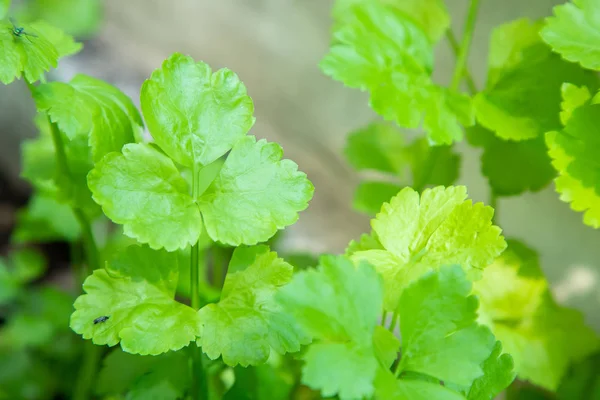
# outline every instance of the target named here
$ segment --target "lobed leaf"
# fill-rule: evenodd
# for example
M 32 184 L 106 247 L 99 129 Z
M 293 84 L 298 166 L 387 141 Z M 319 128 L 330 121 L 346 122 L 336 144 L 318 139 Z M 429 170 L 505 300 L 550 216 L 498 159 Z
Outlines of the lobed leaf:
M 58 60 L 62 57 L 76 53 L 81 49 L 81 44 L 75 43 L 72 37 L 65 34 L 59 29 L 54 27 L 43 21 L 38 21 L 16 27 L 7 21 L 0 21 L 0 81 L 7 85 L 23 76 L 27 82 L 32 83 L 43 78 L 44 73 L 57 66 Z M 23 33 L 17 34 L 16 28 L 23 28 Z
M 283 288 L 277 295 L 277 299 L 287 312 L 293 315 L 297 321 L 315 341 L 303 356 L 305 363 L 302 372 L 302 382 L 312 388 L 320 390 L 323 396 L 331 396 L 338 394 L 341 399 L 352 399 L 370 396 L 374 391 L 373 382 L 380 365 L 388 366 L 397 350 L 398 343 L 381 333 L 375 334 L 382 303 L 382 283 L 372 267 L 366 264 L 356 267 L 345 257 L 323 256 L 317 269 L 306 270 L 296 274 L 291 283 Z
M 154 139 L 167 155 L 180 164 L 191 168 L 194 164 L 208 165 L 229 151 L 237 140 L 245 136 L 254 123 L 252 99 L 247 95 L 245 86 L 233 72 L 225 68 L 213 73 L 208 65 L 202 62 L 196 62 L 190 57 L 175 53 L 164 62 L 161 68 L 154 71 L 150 79 L 144 82 L 141 93 L 141 105 L 145 120 Z
M 110 153 L 98 163 L 88 176 L 88 184 L 95 201 L 102 206 L 105 214 L 115 222 L 124 225 L 124 233 L 155 249 L 164 248 L 170 251 L 196 243 L 202 229 L 202 220 L 197 206 L 189 194 L 188 186 L 171 160 L 166 156 L 148 144 L 126 144 L 121 153 Z
M 265 246 L 257 246 L 248 248 L 240 247 L 234 251 L 219 302 L 207 305 L 199 311 L 202 331 L 198 344 L 210 359 L 215 359 L 222 355 L 224 363 L 233 366 L 239 364 L 245 367 L 265 363 L 269 357 L 272 347 L 277 353 L 296 352 L 300 350 L 300 345 L 308 343 L 308 339 L 290 316 L 283 312 L 281 308 L 274 300 L 276 293 L 292 279 L 293 267 L 279 258 Z
M 306 208 L 315 189 L 304 173 L 297 171 L 297 165 L 291 160 L 281 160 L 283 152 L 279 145 L 261 140 L 257 141 L 253 136 L 247 136 L 236 143 L 215 180 L 197 201 L 208 233 L 213 240 L 234 246 L 242 244 L 254 244 L 268 240 L 280 229 L 292 224 L 298 219 L 298 212 Z
M 505 351 L 513 357 L 515 370 L 520 379 L 527 380 L 548 390 L 556 390 L 564 374 L 571 363 L 582 359 L 598 348 L 598 340 L 594 332 L 584 324 L 583 318 L 578 312 L 560 307 L 554 303 L 548 291 L 548 287 L 539 266 L 535 252 L 518 242 L 509 241 L 509 249 L 483 272 L 483 278 L 474 285 L 475 292 L 481 300 L 481 321 L 490 327 L 503 346 Z
M 134 354 L 155 355 L 183 348 L 200 335 L 201 329 L 198 313 L 192 308 L 174 300 L 179 271 L 178 257 L 176 253 L 168 253 L 164 250 L 154 251 L 147 247 L 131 246 L 106 265 L 106 269 L 97 270 L 85 280 L 83 287 L 86 294 L 79 296 L 74 305 L 76 311 L 72 314 L 70 325 L 75 332 L 82 335 L 84 339 L 92 339 L 94 344 L 113 346 L 120 342 L 124 351 Z M 109 317 L 102 322 L 97 322 L 99 317 Z
M 372 222 L 372 234 L 381 243 L 382 249 L 355 250 L 352 255 L 353 260 L 365 260 L 371 263 L 384 278 L 385 294 L 385 310 L 396 311 L 402 290 L 412 281 L 431 269 L 436 269 L 449 264 L 459 264 L 471 275 L 475 275 L 503 251 L 506 245 L 499 228 L 491 223 L 494 210 L 479 203 L 474 205 L 467 199 L 466 187 L 459 186 L 450 188 L 439 187 L 424 190 L 421 196 L 411 188 L 404 188 L 399 194 L 383 205 L 381 211 Z
M 461 124 L 467 126 L 473 124 L 474 116 L 470 99 L 463 94 L 435 85 L 431 79 L 432 61 L 432 46 L 427 36 L 412 17 L 392 6 L 375 2 L 361 2 L 345 11 L 341 22 L 335 28 L 330 51 L 319 64 L 323 72 L 348 86 L 371 91 L 371 107 L 386 119 L 393 120 L 400 126 L 410 128 L 418 128 L 422 123 L 430 142 L 437 145 L 451 143 L 462 138 Z
M 80 136 L 88 137 L 94 161 L 98 161 L 109 152 L 120 151 L 125 144 L 133 142 L 140 135 L 143 125 L 140 115 L 132 101 L 117 88 L 100 80 L 78 73 L 69 83 L 55 82 L 43 84 L 35 88 L 33 95 L 38 110 L 44 111 L 65 135 L 70 139 Z
M 496 28 L 492 34 L 490 46 L 488 82 L 485 89 L 475 97 L 475 107 L 478 121 L 485 127 L 493 131 L 500 139 L 518 141 L 536 138 L 547 131 L 560 127 L 559 113 L 560 97 L 560 89 L 563 82 L 571 82 L 577 85 L 598 86 L 598 80 L 595 75 L 563 60 L 542 42 L 539 33 L 542 23 L 520 19 Z
M 554 16 L 546 18 L 546 26 L 541 30 L 540 34 L 544 41 L 550 45 L 553 50 L 569 61 L 580 63 L 583 67 L 596 70 L 600 69 L 600 47 L 598 43 L 600 39 L 600 3 L 595 0 L 579 0 L 554 7 Z

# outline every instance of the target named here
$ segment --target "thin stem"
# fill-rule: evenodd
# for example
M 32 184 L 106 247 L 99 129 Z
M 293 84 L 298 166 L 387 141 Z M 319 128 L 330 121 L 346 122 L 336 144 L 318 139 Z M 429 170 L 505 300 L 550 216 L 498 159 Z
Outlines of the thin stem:
M 381 326 L 385 326 L 385 323 L 387 319 L 388 311 L 386 310 L 384 310 L 382 314 L 381 321 Z
M 88 400 L 92 398 L 91 389 L 93 386 L 97 372 L 102 351 L 102 348 L 94 344 L 90 341 L 84 341 L 84 347 L 83 362 L 77 378 L 75 381 L 75 385 L 73 393 L 73 400 Z
M 85 343 L 83 358 L 83 367 L 80 369 L 73 395 L 74 400 L 85 400 L 91 398 L 91 392 L 96 376 L 100 356 L 101 348 L 90 342 Z M 71 206 L 74 214 L 81 228 L 83 242 L 85 250 L 88 270 L 84 271 L 87 277 L 92 270 L 100 268 L 99 254 L 92 230 L 90 221 L 81 209 Z M 61 134 L 56 123 L 52 122 L 48 116 L 54 146 L 57 165 L 59 173 L 70 181 L 73 179 L 68 164 L 64 145 Z M 32 86 L 28 87 L 32 90 Z
M 469 54 L 479 6 L 480 0 L 471 0 L 468 12 L 467 21 L 466 20 L 463 36 L 458 51 L 458 56 L 454 73 L 451 85 L 451 88 L 455 90 L 459 88 L 460 83 L 464 75 Z
M 388 328 L 389 331 L 393 333 L 398 319 L 398 312 L 396 311 L 394 311 L 392 318 L 392 319 Z
M 208 399 L 208 388 L 206 374 L 203 367 L 202 359 L 202 355 L 197 346 L 193 342 L 189 347 L 191 362 L 192 360 L 192 398 L 195 400 L 201 400 Z M 200 308 L 199 279 L 199 246 L 197 241 L 191 248 L 190 275 L 191 305 L 196 311 Z M 199 187 L 198 183 L 200 169 L 198 165 L 194 164 L 192 176 L 192 195 L 195 200 L 198 195 L 198 191 Z
M 462 75 L 467 85 L 470 94 L 473 95 L 477 93 L 477 88 L 474 80 L 469 70 L 465 64 Z M 450 27 L 446 32 L 446 37 L 448 41 L 455 56 L 458 57 L 460 51 L 460 47 L 458 41 Z
M 493 214 L 492 222 L 496 222 L 498 218 L 498 197 L 496 193 L 495 193 L 493 189 L 491 189 L 490 194 L 489 204 L 494 210 L 494 216 Z

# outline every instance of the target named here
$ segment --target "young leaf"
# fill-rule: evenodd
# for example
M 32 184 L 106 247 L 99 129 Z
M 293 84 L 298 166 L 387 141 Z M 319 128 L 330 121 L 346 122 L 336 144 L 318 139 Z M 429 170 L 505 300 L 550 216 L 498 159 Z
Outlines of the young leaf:
M 542 135 L 533 139 L 519 141 L 505 140 L 498 137 L 492 132 L 479 125 L 467 129 L 467 138 L 471 144 L 484 148 L 481 157 L 481 171 L 487 178 L 490 186 L 495 194 L 499 196 L 513 196 L 529 191 L 536 192 L 546 187 L 557 174 L 551 164 Z
M 317 341 L 311 345 L 303 357 L 305 361 L 302 376 L 302 382 L 312 388 L 320 390 L 323 396 L 332 396 L 338 394 L 341 399 L 352 399 L 370 396 L 374 390 L 373 382 L 377 371 L 382 365 L 385 369 L 391 358 L 387 353 L 395 354 L 397 350 L 397 343 L 390 347 L 388 337 L 379 337 L 378 346 L 374 343 L 376 327 L 382 303 L 382 286 L 380 278 L 371 266 L 364 264 L 356 267 L 345 257 L 323 256 L 317 269 L 303 271 L 295 275 L 291 283 L 283 288 L 276 297 L 287 312 L 292 313 L 300 325 Z
M 536 138 L 547 131 L 557 129 L 560 125 L 559 117 L 560 89 L 563 82 L 571 82 L 578 85 L 597 86 L 598 80 L 595 75 L 561 59 L 544 44 L 539 36 L 540 23 L 533 23 L 525 18 L 497 27 L 493 32 L 490 46 L 488 82 L 485 89 L 475 97 L 475 107 L 478 121 L 485 127 L 495 132 L 498 137 L 507 140 L 519 141 Z
M 427 35 L 430 41 L 434 43 L 440 40 L 446 31 L 450 24 L 450 17 L 443 1 L 439 0 L 404 0 L 400 2 L 393 0 L 381 0 L 380 2 L 389 6 L 396 8 L 412 18 Z M 353 6 L 368 2 L 368 0 L 337 0 L 334 5 L 333 14 L 337 20 L 343 20 L 345 15 Z
M 394 120 L 400 127 L 417 128 L 422 122 L 430 142 L 437 145 L 451 143 L 462 138 L 461 124 L 468 126 L 474 122 L 471 100 L 465 95 L 435 85 L 431 79 L 432 61 L 432 47 L 427 36 L 415 22 L 412 17 L 393 7 L 375 2 L 365 2 L 352 7 L 344 14 L 344 18 L 335 28 L 330 51 L 321 62 L 320 66 L 324 73 L 348 86 L 371 91 L 370 104 L 374 110 L 388 120 Z
M 546 19 L 546 25 L 540 32 L 541 37 L 558 53 L 567 60 L 580 63 L 583 67 L 596 70 L 600 69 L 600 49 L 597 44 L 600 39 L 600 3 L 594 0 L 580 0 L 554 7 L 554 16 Z
M 78 298 L 74 303 L 75 311 L 71 317 L 70 327 L 77 333 L 99 345 L 113 346 L 120 342 L 123 350 L 132 354 L 155 355 L 172 350 L 178 350 L 187 345 L 200 334 L 201 327 L 197 312 L 192 308 L 174 300 L 179 270 L 177 254 L 151 250 L 147 247 L 131 246 L 106 265 L 106 269 L 97 270 L 85 280 L 83 288 L 86 293 Z M 97 322 L 100 317 L 109 317 L 103 321 Z
M 169 252 L 196 243 L 202 229 L 202 221 L 198 208 L 189 194 L 188 186 L 171 160 L 166 156 L 148 144 L 126 144 L 121 153 L 110 153 L 98 163 L 88 176 L 88 183 L 95 201 L 102 206 L 106 215 L 115 222 L 124 225 L 124 233 L 142 243 L 148 243 L 151 248 L 157 249 L 163 247 Z
M 585 325 L 580 314 L 572 310 L 559 307 L 552 301 L 538 263 L 537 256 L 532 250 L 517 242 L 509 241 L 509 249 L 483 272 L 483 278 L 474 285 L 475 292 L 481 300 L 481 313 L 480 320 L 490 327 L 503 346 L 506 352 L 512 356 L 518 377 L 550 390 L 555 390 L 570 363 L 580 360 L 598 348 L 598 339 L 592 330 Z
M 11 236 L 11 241 L 18 243 L 59 241 L 64 240 L 71 242 L 75 241 L 80 235 L 80 227 L 71 208 L 67 205 L 58 202 L 52 198 L 35 192 L 30 199 L 28 205 L 17 212 L 17 222 Z
M 254 244 L 268 240 L 280 229 L 292 224 L 298 219 L 298 212 L 306 208 L 314 190 L 313 186 L 304 173 L 297 171 L 297 166 L 292 160 L 281 160 L 283 152 L 279 145 L 261 140 L 257 142 L 253 136 L 247 136 L 237 142 L 228 156 L 219 174 L 203 195 L 197 200 L 207 231 L 212 239 L 229 245 Z
M 219 303 L 206 305 L 199 312 L 202 329 L 201 337 L 198 342 L 204 352 L 213 360 L 222 355 L 224 363 L 234 366 L 238 364 L 245 366 L 265 363 L 272 349 L 281 354 L 300 351 L 300 344 L 305 344 L 309 341 L 306 336 L 289 316 L 282 312 L 281 307 L 272 299 L 279 289 L 292 279 L 293 267 L 279 258 L 264 245 L 250 248 L 237 248 L 232 258 Z
M 42 21 L 35 22 L 16 27 L 7 21 L 0 21 L 0 81 L 6 85 L 23 76 L 27 82 L 32 83 L 42 78 L 45 72 L 56 66 L 59 58 L 78 52 L 81 48 L 80 44 L 74 42 L 72 38 L 66 35 L 60 30 Z M 23 27 L 22 32 L 16 30 Z
M 545 137 L 548 148 L 548 153 L 552 159 L 552 164 L 559 174 L 555 181 L 555 187 L 562 201 L 569 202 L 573 210 L 584 212 L 583 219 L 584 223 L 595 228 L 600 228 L 600 196 L 596 193 L 595 188 L 584 186 L 581 180 L 573 177 L 568 170 L 570 164 L 574 161 L 574 157 L 570 156 L 559 144 L 557 141 L 558 132 L 548 132 Z M 565 84 L 562 88 L 563 100 L 562 104 L 561 119 L 563 125 L 567 125 L 574 112 L 578 107 L 586 105 L 591 96 L 589 90 L 585 87 L 579 88 L 573 85 Z M 589 129 L 595 129 L 591 125 Z
M 33 95 L 38 110 L 46 112 L 50 119 L 58 125 L 60 131 L 70 139 L 82 135 L 89 138 L 94 161 L 98 161 L 106 154 L 113 151 L 120 151 L 124 145 L 133 141 L 143 128 L 143 123 L 139 114 L 132 101 L 118 89 L 100 80 L 84 75 L 78 74 L 69 83 L 55 82 L 41 85 L 35 88 Z
M 191 167 L 195 164 L 206 165 L 211 163 L 231 149 L 237 140 L 245 136 L 254 123 L 252 99 L 247 95 L 245 86 L 233 72 L 225 68 L 213 73 L 208 65 L 202 62 L 196 62 L 190 57 L 175 53 L 163 63 L 162 67 L 154 71 L 150 79 L 143 84 L 141 92 L 141 104 L 143 113 L 149 129 L 155 141 L 172 159 L 185 166 Z
M 467 199 L 466 187 L 459 186 L 446 188 L 440 187 L 424 190 L 421 196 L 411 188 L 406 188 L 382 207 L 381 211 L 371 223 L 373 232 L 384 249 L 356 250 L 352 255 L 353 260 L 365 260 L 370 262 L 384 278 L 385 292 L 385 310 L 396 311 L 402 291 L 409 283 L 430 269 L 435 269 L 448 264 L 460 264 L 470 275 L 488 265 L 503 251 L 506 245 L 499 228 L 491 223 L 494 210 L 479 203 L 474 205 Z
M 472 286 L 460 266 L 443 267 L 436 272 L 430 272 L 406 288 L 400 297 L 399 308 L 401 313 L 400 330 L 402 341 L 402 358 L 399 367 L 401 371 L 409 371 L 423 373 L 443 381 L 465 386 L 470 386 L 475 379 L 483 375 L 481 364 L 488 358 L 495 344 L 494 337 L 487 327 L 478 326 L 475 322 L 478 303 L 475 297 L 469 295 Z

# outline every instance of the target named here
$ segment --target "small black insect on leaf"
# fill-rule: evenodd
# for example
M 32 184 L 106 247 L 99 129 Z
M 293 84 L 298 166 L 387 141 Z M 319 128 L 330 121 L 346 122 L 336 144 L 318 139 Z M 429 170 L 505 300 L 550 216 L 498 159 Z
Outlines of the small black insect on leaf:
M 93 320 L 94 325 L 100 323 L 102 323 L 109 319 L 109 316 L 102 316 L 97 318 Z

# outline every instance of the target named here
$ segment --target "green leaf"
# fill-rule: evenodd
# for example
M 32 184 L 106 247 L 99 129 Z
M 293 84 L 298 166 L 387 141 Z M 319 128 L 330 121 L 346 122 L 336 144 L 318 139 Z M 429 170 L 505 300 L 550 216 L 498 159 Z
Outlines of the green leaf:
M 41 276 L 44 272 L 46 268 L 46 261 L 42 255 L 35 251 L 27 248 L 13 251 L 6 260 L 0 259 L 0 304 L 4 304 L 10 301 L 18 295 L 24 285 Z
M 113 151 L 120 151 L 124 145 L 133 141 L 143 128 L 143 123 L 139 114 L 132 101 L 117 88 L 100 80 L 84 75 L 78 74 L 69 83 L 55 82 L 41 85 L 35 88 L 33 96 L 38 109 L 47 113 L 53 122 L 57 123 L 59 130 L 70 139 L 80 136 L 88 137 L 94 161 L 98 161 L 106 154 Z
M 541 37 L 558 53 L 567 60 L 580 63 L 583 67 L 596 70 L 600 69 L 600 47 L 598 43 L 600 39 L 600 2 L 593 0 L 580 0 L 554 7 L 554 16 L 546 19 L 546 25 L 540 32 Z
M 586 187 L 581 180 L 572 176 L 569 171 L 569 167 L 574 160 L 574 157 L 569 155 L 561 145 L 561 141 L 556 139 L 562 134 L 558 132 L 548 132 L 545 137 L 548 148 L 548 153 L 552 159 L 552 165 L 558 171 L 559 175 L 555 180 L 555 187 L 562 201 L 570 203 L 571 208 L 575 211 L 584 212 L 583 219 L 584 223 L 595 228 L 600 228 L 600 197 L 597 193 L 594 187 Z M 562 106 L 561 119 L 564 125 L 567 125 L 571 119 L 574 111 L 579 107 L 587 105 L 591 96 L 588 89 L 584 87 L 579 88 L 573 85 L 565 84 L 562 88 L 563 99 Z M 563 141 L 576 141 L 576 139 L 567 137 Z M 594 130 L 593 126 L 584 128 Z
M 356 210 L 375 215 L 381 208 L 382 204 L 386 202 L 400 191 L 401 186 L 385 182 L 365 181 L 360 183 L 355 192 L 353 202 L 353 206 Z
M 597 353 L 582 362 L 572 367 L 561 383 L 557 393 L 557 398 L 561 400 L 578 399 L 585 399 L 596 400 L 600 399 L 600 378 L 597 373 L 600 367 L 600 355 Z
M 584 324 L 583 318 L 578 312 L 557 306 L 549 296 L 547 284 L 537 264 L 537 255 L 530 249 L 517 242 L 510 241 L 508 250 L 484 271 L 482 280 L 476 282 L 474 288 L 481 301 L 481 313 L 480 320 L 490 327 L 496 336 L 501 341 L 505 351 L 513 357 L 516 371 L 520 379 L 530 381 L 549 390 L 555 390 L 570 363 L 580 360 L 598 348 L 598 340 L 594 332 Z
M 143 356 L 130 354 L 123 351 L 119 348 L 115 348 L 102 360 L 102 366 L 98 374 L 95 390 L 96 395 L 101 395 L 122 394 L 126 393 L 129 388 L 133 386 L 138 378 L 142 376 L 159 360 L 163 357 L 163 355 L 155 356 Z
M 258 246 L 253 248 L 237 248 L 232 258 L 219 303 L 206 305 L 199 312 L 202 328 L 202 333 L 198 343 L 211 360 L 222 356 L 225 363 L 234 366 L 238 364 L 244 366 L 261 364 L 267 361 L 272 347 L 279 354 L 300 351 L 300 344 L 306 344 L 309 340 L 289 315 L 285 314 L 273 298 L 279 289 L 292 279 L 293 267 L 279 258 L 265 246 Z
M 421 196 L 411 188 L 405 188 L 388 203 L 384 204 L 381 211 L 371 223 L 373 235 L 377 237 L 383 248 L 379 249 L 356 250 L 352 255 L 353 260 L 365 260 L 371 263 L 384 278 L 385 294 L 385 310 L 396 311 L 402 291 L 408 284 L 430 269 L 437 269 L 443 265 L 460 264 L 471 276 L 476 276 L 478 272 L 494 260 L 507 247 L 499 228 L 491 224 L 493 209 L 480 203 L 474 205 L 467 198 L 466 188 L 461 186 L 447 188 L 441 187 L 424 190 Z
M 492 400 L 511 384 L 515 378 L 514 364 L 513 359 L 508 353 L 502 353 L 502 346 L 499 340 L 496 344 L 492 353 L 482 366 L 484 375 L 476 379 L 470 389 L 468 395 L 468 400 Z
M 218 176 L 204 194 L 197 200 L 207 231 L 212 239 L 229 245 L 254 244 L 268 240 L 276 231 L 294 223 L 298 218 L 298 212 L 305 209 L 315 189 L 304 173 L 298 171 L 295 163 L 290 160 L 281 160 L 283 152 L 279 145 L 261 140 L 257 141 L 253 136 L 247 136 L 237 142 L 228 156 Z
M 383 123 L 375 123 L 369 125 L 350 134 L 347 139 L 344 151 L 346 158 L 349 162 L 357 171 L 366 170 L 372 170 L 399 175 L 407 165 L 407 160 L 403 157 L 405 150 L 404 139 L 398 130 L 389 124 Z
M 78 298 L 74 303 L 75 311 L 71 317 L 70 327 L 77 333 L 99 345 L 113 346 L 120 342 L 123 350 L 132 354 L 155 355 L 172 350 L 178 350 L 186 346 L 200 334 L 201 328 L 197 312 L 192 308 L 174 300 L 179 271 L 178 257 L 176 253 L 168 253 L 164 250 L 153 251 L 146 247 L 130 246 L 113 261 L 108 263 L 106 269 L 97 270 L 85 280 L 83 288 L 86 293 Z M 105 316 L 109 318 L 103 322 L 93 323 L 96 319 Z
M 484 374 L 481 364 L 489 357 L 495 343 L 494 337 L 488 328 L 476 324 L 477 299 L 469 294 L 471 290 L 471 284 L 460 266 L 443 267 L 436 272 L 429 272 L 406 288 L 401 295 L 399 306 L 401 323 L 400 330 L 402 341 L 402 359 L 399 367 L 401 371 L 411 371 L 426 374 L 443 381 L 469 387 L 475 379 Z
M 493 32 L 490 47 L 488 82 L 485 89 L 475 97 L 475 107 L 478 121 L 485 127 L 495 132 L 498 137 L 507 140 L 521 141 L 538 137 L 545 132 L 560 127 L 559 112 L 561 85 L 565 82 L 596 87 L 599 83 L 595 75 L 563 60 L 546 46 L 538 35 L 541 24 L 532 22 L 526 19 L 520 19 L 496 28 Z
M 60 241 L 65 240 L 71 242 L 75 241 L 80 235 L 80 227 L 71 208 L 67 205 L 58 202 L 53 198 L 38 193 L 34 193 L 26 207 L 21 209 L 17 213 L 17 222 L 11 236 L 11 241 L 17 243 L 42 242 Z
M 87 138 L 82 136 L 70 141 L 61 133 L 65 149 L 65 153 L 71 177 L 62 176 L 56 164 L 56 157 L 48 119 L 44 114 L 38 114 L 35 121 L 40 131 L 39 138 L 24 141 L 22 145 L 22 168 L 21 176 L 28 180 L 38 190 L 41 195 L 52 198 L 62 204 L 67 204 L 83 210 L 91 218 L 95 217 L 102 212 L 97 204 L 91 199 L 91 193 L 88 187 L 86 178 L 93 165 Z
M 428 37 L 415 22 L 413 18 L 393 7 L 375 2 L 364 2 L 349 9 L 342 22 L 335 27 L 330 51 L 319 64 L 323 72 L 348 86 L 371 91 L 370 104 L 374 110 L 388 120 L 393 120 L 401 127 L 416 128 L 422 124 L 431 144 L 449 144 L 462 138 L 461 125 L 472 125 L 474 117 L 471 102 L 467 96 L 435 85 L 431 79 L 432 61 L 432 47 Z
M 406 0 L 402 1 L 392 0 L 381 0 L 381 2 L 402 12 L 412 19 L 427 35 L 430 41 L 434 43 L 441 39 L 450 25 L 450 17 L 443 1 L 437 0 Z M 333 14 L 336 19 L 343 20 L 345 16 L 353 7 L 364 3 L 368 3 L 368 0 L 337 0 L 334 4 Z
M 76 53 L 81 49 L 81 45 L 74 42 L 72 38 L 66 35 L 60 30 L 43 21 L 38 21 L 23 25 L 19 24 L 18 28 L 24 28 L 23 33 L 17 34 L 13 25 L 6 21 L 0 21 L 0 81 L 6 85 L 23 76 L 27 82 L 32 83 L 43 78 L 44 73 L 57 66 L 58 58 Z
M 6 15 L 7 15 L 11 5 L 11 0 L 0 0 L 0 19 L 4 19 Z
M 290 400 L 295 381 L 295 376 L 280 363 L 277 365 L 266 364 L 254 367 L 244 368 L 239 367 L 235 368 L 235 383 L 225 394 L 222 400 Z
M 470 144 L 484 148 L 481 157 L 481 170 L 495 194 L 499 196 L 512 196 L 521 194 L 527 191 L 536 192 L 546 187 L 557 174 L 552 165 L 542 136 L 517 142 L 499 138 L 492 132 L 479 125 L 468 129 L 467 134 Z
M 350 399 L 361 398 L 373 394 L 374 388 L 373 382 L 377 371 L 383 365 L 389 366 L 389 360 L 393 357 L 385 353 L 396 354 L 397 349 L 390 345 L 390 339 L 375 333 L 382 304 L 382 286 L 380 278 L 372 267 L 366 264 L 356 267 L 345 257 L 323 256 L 317 269 L 306 270 L 296 274 L 290 284 L 286 286 L 278 293 L 277 298 L 287 312 L 291 313 L 299 323 L 315 340 L 303 356 L 305 363 L 302 373 L 302 382 L 312 388 L 320 390 L 323 396 L 339 395 L 340 399 Z
M 150 79 L 143 84 L 141 94 L 141 104 L 143 113 L 149 129 L 155 141 L 172 159 L 185 166 L 190 167 L 194 164 L 208 165 L 231 149 L 238 139 L 244 137 L 254 123 L 252 101 L 246 92 L 245 86 L 233 72 L 225 68 L 213 73 L 208 65 L 202 62 L 196 62 L 190 57 L 175 53 L 163 63 L 162 67 L 154 71 Z
M 88 184 L 93 194 L 94 200 L 101 205 L 106 215 L 115 222 L 124 225 L 124 233 L 142 243 L 148 243 L 151 248 L 157 249 L 164 247 L 168 252 L 196 243 L 202 228 L 202 221 L 198 208 L 189 194 L 188 186 L 171 160 L 166 156 L 149 145 L 140 143 L 124 145 L 122 153 L 110 153 L 98 163 L 88 176 Z

